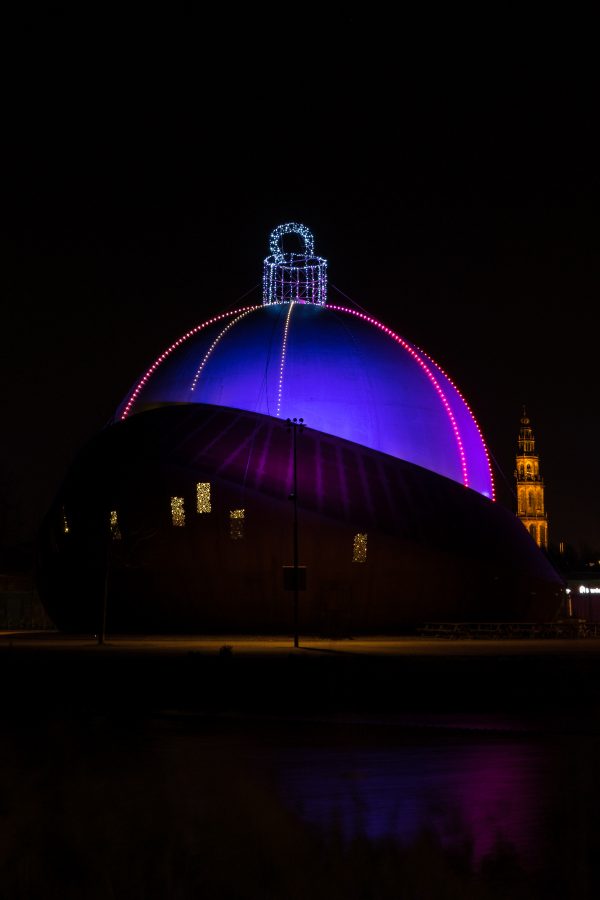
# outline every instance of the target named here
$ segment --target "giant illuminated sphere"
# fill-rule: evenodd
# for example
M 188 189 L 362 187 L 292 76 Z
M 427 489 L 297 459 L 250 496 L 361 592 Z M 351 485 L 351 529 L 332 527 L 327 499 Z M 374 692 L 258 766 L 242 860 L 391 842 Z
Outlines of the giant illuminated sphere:
M 427 354 L 369 315 L 325 302 L 326 281 L 325 260 L 313 257 L 312 238 L 304 226 L 291 224 L 278 228 L 271 237 L 272 255 L 265 260 L 263 305 L 246 307 L 218 315 L 179 338 L 156 359 L 121 406 L 117 416 L 123 420 L 139 411 L 167 403 L 200 403 L 246 410 L 281 419 L 302 417 L 310 427 L 427 468 L 493 498 L 493 482 L 487 451 L 474 417 L 451 379 Z M 307 241 L 303 254 L 284 254 L 278 247 L 277 238 L 293 230 Z
M 172 342 L 137 380 L 116 411 L 114 422 L 81 453 L 47 519 L 40 544 L 40 590 L 50 613 L 61 627 L 91 628 L 98 618 L 103 572 L 108 570 L 111 589 L 109 616 L 114 630 L 284 630 L 290 626 L 289 594 L 283 588 L 282 568 L 291 563 L 292 510 L 288 499 L 293 479 L 292 441 L 285 421 L 304 419 L 305 429 L 298 439 L 297 468 L 301 563 L 307 565 L 308 583 L 302 598 L 303 628 L 326 633 L 403 630 L 430 619 L 551 618 L 560 605 L 562 582 L 513 514 L 495 505 L 492 473 L 484 440 L 468 405 L 448 375 L 425 352 L 366 313 L 327 303 L 327 262 L 314 254 L 313 237 L 305 226 L 289 223 L 274 230 L 264 265 L 263 303 L 218 314 Z M 84 578 L 99 586 L 88 604 L 75 599 L 75 582 Z M 282 249 L 287 233 L 300 239 L 303 248 L 292 252 Z

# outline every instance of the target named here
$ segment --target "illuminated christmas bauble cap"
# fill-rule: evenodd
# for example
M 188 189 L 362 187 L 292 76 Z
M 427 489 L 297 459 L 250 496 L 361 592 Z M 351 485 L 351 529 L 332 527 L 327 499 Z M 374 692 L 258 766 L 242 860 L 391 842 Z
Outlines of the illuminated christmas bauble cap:
M 314 255 L 314 237 L 305 225 L 294 223 L 286 223 L 277 227 L 270 235 L 270 255 L 264 261 L 263 286 L 263 305 L 295 302 L 325 305 L 327 297 L 327 260 Z M 285 234 L 296 234 L 303 240 L 304 248 L 303 252 L 283 252 L 282 239 Z

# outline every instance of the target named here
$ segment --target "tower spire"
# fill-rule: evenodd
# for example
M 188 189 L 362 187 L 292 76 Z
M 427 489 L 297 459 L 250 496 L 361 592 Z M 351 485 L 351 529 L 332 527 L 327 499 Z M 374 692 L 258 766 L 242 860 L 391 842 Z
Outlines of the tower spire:
M 517 490 L 517 514 L 532 537 L 540 547 L 547 550 L 548 542 L 548 525 L 544 499 L 544 483 L 539 471 L 539 457 L 535 450 L 535 441 L 529 418 L 524 404 L 519 433 L 515 475 Z

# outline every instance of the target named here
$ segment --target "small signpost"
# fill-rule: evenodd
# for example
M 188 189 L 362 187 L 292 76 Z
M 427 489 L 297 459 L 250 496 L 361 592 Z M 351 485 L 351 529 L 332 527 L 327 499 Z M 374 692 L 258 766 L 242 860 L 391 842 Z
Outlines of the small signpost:
M 306 566 L 283 566 L 283 583 L 284 589 L 290 591 L 295 590 L 302 591 L 306 590 Z

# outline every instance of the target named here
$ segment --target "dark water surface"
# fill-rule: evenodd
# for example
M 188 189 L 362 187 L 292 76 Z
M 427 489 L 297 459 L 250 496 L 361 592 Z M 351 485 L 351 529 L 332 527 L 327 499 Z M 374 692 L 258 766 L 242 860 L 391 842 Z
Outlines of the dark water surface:
M 0 743 L 0 897 L 9 897 L 395 897 L 592 897 L 600 884 L 600 736 L 583 732 L 560 733 L 537 723 L 534 731 L 492 716 L 425 717 L 417 724 L 336 717 L 322 720 L 168 714 L 134 723 L 104 715 L 52 719 L 4 734 Z
M 337 829 L 346 841 L 364 837 L 374 841 L 389 839 L 407 847 L 426 831 L 446 849 L 469 848 L 470 859 L 476 868 L 500 846 L 512 848 L 524 867 L 534 868 L 543 862 L 545 807 L 557 768 L 556 749 L 546 744 L 508 738 L 489 738 L 439 735 L 434 738 L 406 737 L 402 740 L 367 743 L 343 747 L 327 746 L 281 747 L 274 760 L 281 801 L 305 821 L 330 834 Z
M 593 645 L 571 650 L 493 648 L 476 656 L 443 650 L 366 657 L 327 653 L 296 653 L 280 657 L 209 653 L 58 652 L 7 648 L 0 658 L 4 710 L 0 723 L 0 899 L 75 898 L 203 898 L 321 900 L 419 900 L 487 898 L 597 898 L 600 894 L 600 654 Z

